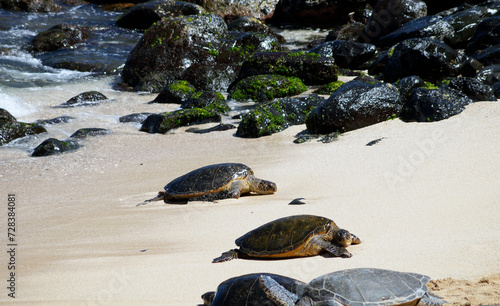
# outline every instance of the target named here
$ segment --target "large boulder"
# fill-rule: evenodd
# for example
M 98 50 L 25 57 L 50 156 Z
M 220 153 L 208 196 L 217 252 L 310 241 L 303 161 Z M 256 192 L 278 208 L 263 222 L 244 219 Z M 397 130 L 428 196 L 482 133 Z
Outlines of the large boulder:
M 281 48 L 277 38 L 266 35 L 252 33 L 232 32 L 227 32 L 227 25 L 221 17 L 211 14 L 165 18 L 157 22 L 146 31 L 141 39 L 131 52 L 122 72 L 122 78 L 125 83 L 139 90 L 158 92 L 168 83 L 177 80 L 186 80 L 199 90 L 225 91 L 231 82 L 235 80 L 238 74 L 241 63 L 246 56 L 254 52 L 277 50 Z
M 382 70 L 384 79 L 389 82 L 394 82 L 401 78 L 409 76 L 416 75 L 427 81 L 436 82 L 446 77 L 453 77 L 458 75 L 464 71 L 468 58 L 455 50 L 441 41 L 433 38 L 417 38 L 413 39 L 408 39 L 398 44 L 394 47 L 384 56 L 385 58 L 376 63 L 372 67 L 373 71 Z M 385 62 L 382 69 L 380 65 Z
M 343 132 L 353 130 L 384 121 L 400 114 L 403 106 L 398 90 L 393 85 L 385 83 L 372 84 L 360 81 L 352 81 L 345 84 L 334 92 L 329 98 L 315 108 L 306 118 L 306 124 L 307 128 L 311 134 L 328 134 L 334 132 Z
M 443 120 L 460 113 L 464 110 L 466 105 L 472 103 L 472 100 L 460 91 L 446 87 L 441 87 L 436 89 L 418 88 L 413 91 L 410 98 L 406 103 L 401 114 L 401 119 L 408 121 L 429 122 Z
M 460 10 L 450 15 L 443 18 L 444 21 L 451 25 L 454 29 L 454 33 L 444 39 L 445 43 L 455 48 L 459 48 L 464 49 L 470 41 L 474 34 L 476 30 L 477 26 L 482 20 L 488 16 L 489 12 L 488 8 L 483 6 L 474 6 L 467 9 Z
M 10 142 L 13 140 L 27 136 L 47 132 L 47 130 L 41 126 L 37 124 L 31 123 L 18 122 L 16 118 L 10 114 L 7 110 L 0 108 L 0 146 Z
M 273 101 L 259 105 L 248 113 L 244 115 L 237 129 L 236 136 L 255 138 L 279 132 L 292 125 L 304 124 L 306 115 L 319 104 L 326 100 L 318 95 L 311 95 L 306 97 L 288 98 L 277 99 Z

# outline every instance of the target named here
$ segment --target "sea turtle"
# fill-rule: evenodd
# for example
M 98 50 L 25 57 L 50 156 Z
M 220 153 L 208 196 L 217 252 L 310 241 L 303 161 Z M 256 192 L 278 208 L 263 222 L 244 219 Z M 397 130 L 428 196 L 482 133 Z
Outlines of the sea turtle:
M 339 271 L 323 275 L 314 279 L 307 284 L 302 294 L 297 294 L 288 290 L 271 278 L 263 274 L 260 278 L 260 284 L 267 296 L 277 304 L 285 306 L 302 305 L 325 305 L 340 306 L 345 305 L 368 306 L 397 305 L 441 305 L 447 302 L 427 290 L 426 283 L 431 279 L 427 276 L 415 273 L 407 273 L 375 268 L 358 268 Z
M 142 205 L 149 202 L 161 200 L 168 201 L 182 201 L 195 200 L 214 201 L 219 199 L 232 198 L 239 198 L 240 195 L 252 192 L 260 194 L 270 194 L 276 192 L 277 188 L 275 183 L 268 181 L 256 178 L 252 169 L 243 164 L 237 163 L 222 163 L 207 166 L 194 170 L 173 180 L 164 187 L 165 191 L 160 191 L 156 197 L 145 201 L 137 205 Z
M 259 284 L 259 279 L 261 275 L 265 275 L 271 278 L 289 291 L 297 294 L 301 294 L 306 284 L 295 279 L 279 275 L 268 273 L 254 273 L 231 278 L 221 283 L 217 288 L 216 292 L 208 292 L 202 295 L 202 298 L 205 306 L 266 306 L 277 305 L 267 297 L 266 294 Z
M 358 244 L 361 242 L 359 238 L 345 230 L 340 228 L 330 219 L 318 216 L 308 215 L 296 215 L 278 219 L 265 224 L 249 232 L 236 240 L 235 242 L 239 249 L 235 249 L 225 252 L 219 257 L 214 259 L 213 262 L 223 262 L 238 258 L 284 258 L 310 256 L 317 255 L 325 251 L 334 256 L 352 257 L 352 255 L 344 248 L 352 244 Z

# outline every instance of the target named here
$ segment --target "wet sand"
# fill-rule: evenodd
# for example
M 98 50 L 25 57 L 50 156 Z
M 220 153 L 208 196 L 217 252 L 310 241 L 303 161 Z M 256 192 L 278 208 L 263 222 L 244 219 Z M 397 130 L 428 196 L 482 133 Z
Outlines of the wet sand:
M 302 144 L 294 144 L 295 135 L 305 130 L 305 125 L 295 126 L 275 135 L 256 139 L 242 139 L 233 136 L 235 130 L 202 134 L 185 133 L 183 128 L 166 135 L 139 133 L 136 126 L 128 125 L 112 134 L 86 140 L 83 148 L 71 153 L 41 158 L 31 158 L 25 152 L 9 155 L 0 162 L 0 180 L 5 204 L 8 193 L 16 196 L 16 302 L 74 305 L 138 305 L 196 305 L 202 303 L 201 294 L 213 290 L 225 279 L 246 273 L 269 272 L 290 276 L 306 282 L 324 273 L 347 268 L 374 267 L 421 273 L 439 281 L 430 285 L 448 301 L 463 305 L 500 304 L 499 280 L 500 268 L 500 157 L 500 104 L 496 102 L 478 102 L 468 106 L 464 112 L 447 120 L 431 123 L 407 123 L 395 119 L 344 134 L 336 141 L 326 144 L 315 140 Z M 295 214 L 313 214 L 328 217 L 361 238 L 362 244 L 349 247 L 352 258 L 315 257 L 274 261 L 242 260 L 213 264 L 212 259 L 235 247 L 234 240 L 248 231 L 268 221 Z M 274 195 L 254 195 L 212 203 L 192 202 L 186 205 L 167 205 L 160 201 L 136 208 L 136 204 L 154 196 L 171 180 L 195 168 L 219 162 L 242 162 L 254 169 L 256 176 L 276 182 L 279 189 Z M 2 277 L 7 279 L 7 253 L 2 251 Z M 304 198 L 305 205 L 287 205 L 294 198 Z M 11 301 L 4 287 L 0 301 Z M 381 137 L 381 141 L 372 146 L 366 144 Z M 1 218 L 5 235 L 7 218 Z

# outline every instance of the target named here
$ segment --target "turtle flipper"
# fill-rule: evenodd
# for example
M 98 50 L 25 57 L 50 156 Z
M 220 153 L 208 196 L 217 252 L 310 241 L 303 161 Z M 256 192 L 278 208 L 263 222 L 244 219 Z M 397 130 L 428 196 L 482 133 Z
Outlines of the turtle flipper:
M 238 254 L 238 250 L 234 249 L 231 250 L 223 253 L 222 254 L 222 255 L 214 259 L 213 259 L 212 263 L 215 263 L 224 262 L 239 258 Z
M 165 193 L 164 191 L 160 191 L 156 197 L 149 199 L 136 205 L 137 206 L 145 205 L 151 202 L 162 200 L 164 200 Z
M 261 275 L 259 279 L 259 283 L 268 298 L 278 305 L 283 306 L 294 306 L 299 299 L 297 295 L 289 291 L 282 286 L 276 281 L 270 277 L 266 275 Z
M 421 298 L 421 299 L 418 305 L 422 305 L 422 306 L 426 305 L 433 306 L 437 306 L 441 305 L 446 304 L 448 303 L 439 296 L 429 291 Z
M 352 255 L 350 252 L 349 253 L 345 247 L 333 244 L 328 245 L 330 246 L 324 248 L 324 250 L 328 252 L 330 254 L 336 257 L 345 257 L 349 258 L 353 256 Z

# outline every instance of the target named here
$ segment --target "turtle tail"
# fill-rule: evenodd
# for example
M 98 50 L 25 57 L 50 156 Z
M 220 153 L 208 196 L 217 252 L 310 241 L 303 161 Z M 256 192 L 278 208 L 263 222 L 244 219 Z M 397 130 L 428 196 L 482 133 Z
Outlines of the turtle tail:
M 160 201 L 158 200 L 163 200 L 165 195 L 165 191 L 160 191 L 156 197 L 149 199 L 140 203 L 135 206 L 138 206 L 145 205 L 151 202 Z

